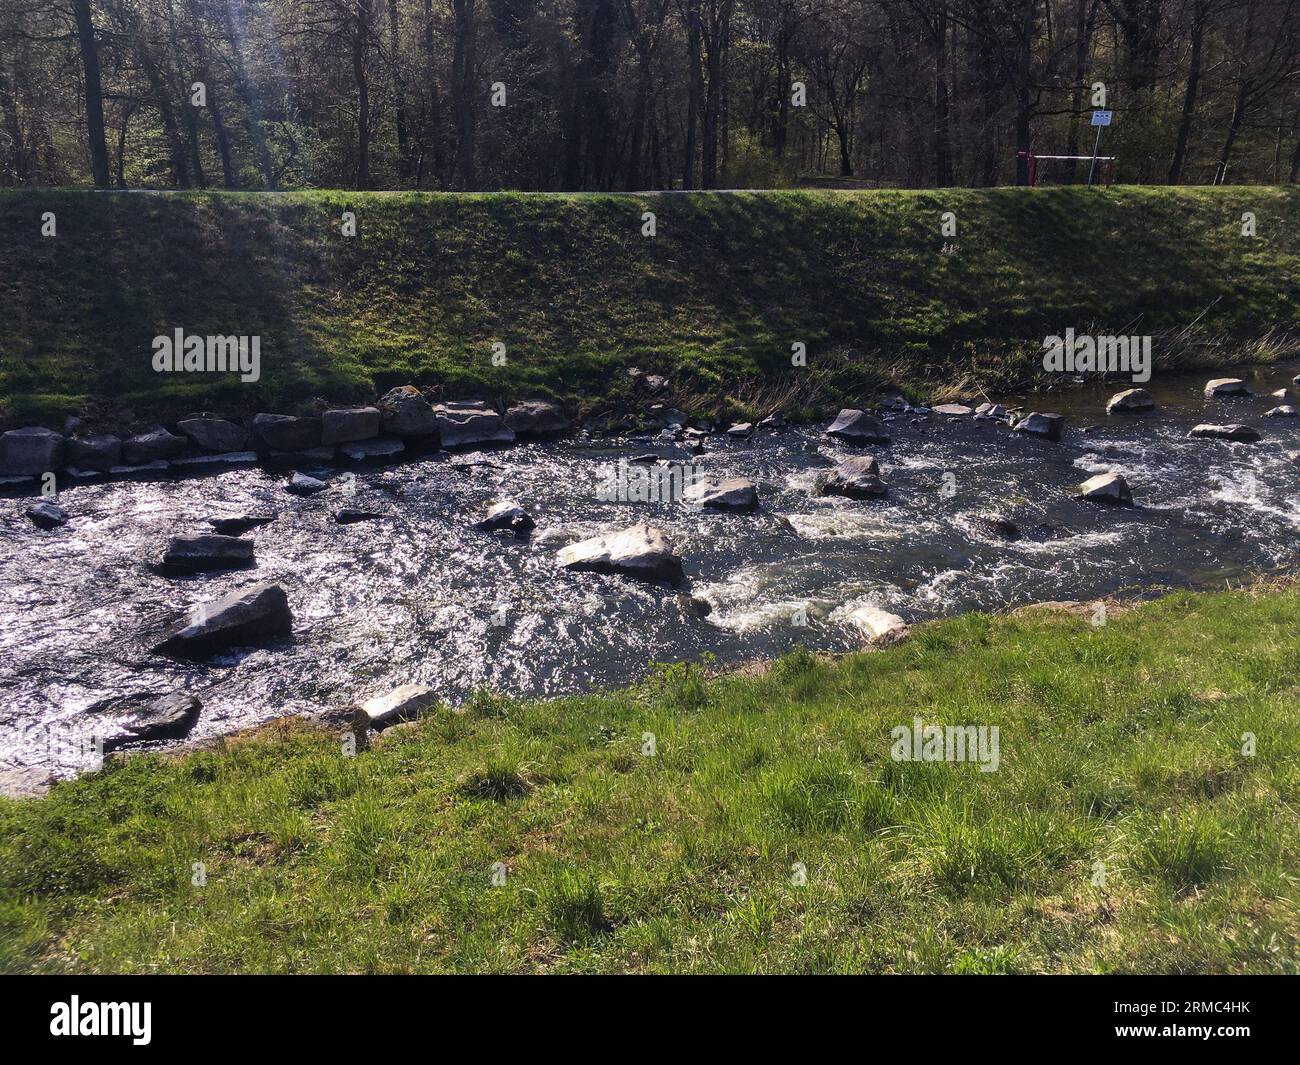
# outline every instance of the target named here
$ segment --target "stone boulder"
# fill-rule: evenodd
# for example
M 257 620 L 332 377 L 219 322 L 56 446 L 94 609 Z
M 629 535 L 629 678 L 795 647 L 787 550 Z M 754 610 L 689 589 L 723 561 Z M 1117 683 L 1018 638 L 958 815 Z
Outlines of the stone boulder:
M 305 451 L 322 445 L 322 422 L 320 418 L 298 417 L 277 414 L 259 413 L 253 417 L 252 430 L 258 441 L 268 448 L 281 451 Z
M 814 486 L 814 494 L 822 496 L 835 495 L 855 499 L 879 498 L 887 494 L 888 488 L 880 478 L 878 464 L 873 457 L 851 457 L 839 463 L 832 472 L 818 476 Z
M 979 405 L 975 410 L 975 415 L 978 417 L 1001 419 L 1005 418 L 1007 414 L 1007 408 L 1003 405 L 990 402 L 986 402 Z
M 1060 414 L 1050 413 L 1031 412 L 1012 426 L 1012 431 L 1037 435 L 1053 441 L 1060 441 L 1064 425 L 1064 418 Z
M 483 518 L 474 523 L 474 528 L 481 531 L 509 530 L 517 534 L 526 533 L 535 527 L 534 519 L 521 507 L 515 502 L 507 500 L 497 502 L 491 505 Z
M 191 573 L 248 567 L 254 564 L 254 541 L 223 534 L 207 534 L 175 536 L 169 540 L 161 561 L 164 572 Z
M 177 436 L 159 426 L 144 433 L 133 436 L 124 441 L 122 445 L 122 456 L 124 463 L 130 466 L 142 466 L 159 461 L 165 461 L 174 457 L 186 449 L 186 441 L 184 437 Z
M 1131 492 L 1126 480 L 1121 474 L 1105 473 L 1091 477 L 1077 487 L 1075 493 L 1078 498 L 1093 502 L 1129 507 L 1133 506 Z
M 672 584 L 680 583 L 684 576 L 681 558 L 673 553 L 672 544 L 661 531 L 646 523 L 573 543 L 562 548 L 556 555 L 565 569 L 624 575 L 652 581 L 665 581 Z
M 199 447 L 212 452 L 226 453 L 243 451 L 248 441 L 248 433 L 244 428 L 233 422 L 215 417 L 200 416 L 183 420 L 177 423 L 177 428 Z
M 166 628 L 152 649 L 156 653 L 186 658 L 200 658 L 231 647 L 262 646 L 292 634 L 292 616 L 286 594 L 279 585 L 262 583 L 237 590 L 217 600 L 200 604 L 190 609 L 182 620 Z
M 299 472 L 293 472 L 285 489 L 292 494 L 303 496 L 314 495 L 329 488 L 327 483 L 316 478 Z
M 120 723 L 116 732 L 104 738 L 102 747 L 105 752 L 130 744 L 154 741 L 181 739 L 190 733 L 197 721 L 202 705 L 198 699 L 186 693 L 175 693 L 154 700 L 137 708 Z
M 432 436 L 438 432 L 438 425 L 432 406 L 415 386 L 406 385 L 391 389 L 379 401 L 383 431 L 401 436 Z
M 971 516 L 970 521 L 978 528 L 986 532 L 1011 541 L 1020 539 L 1022 534 L 1020 528 L 1011 520 L 1000 514 L 990 513 Z
M 1205 386 L 1204 393 L 1206 398 L 1237 396 L 1247 396 L 1251 395 L 1243 380 L 1238 378 L 1211 379 Z
M 950 416 L 967 416 L 974 413 L 972 408 L 963 404 L 957 403 L 945 403 L 936 405 L 932 408 L 932 412 L 936 414 Z
M 782 412 L 778 410 L 773 412 L 761 420 L 758 424 L 758 428 L 766 430 L 774 430 L 786 427 L 786 420 Z
M 1255 442 L 1261 439 L 1261 435 L 1258 430 L 1250 426 L 1238 423 L 1222 425 L 1204 423 L 1194 426 L 1187 436 L 1191 438 L 1210 438 L 1221 439 L 1239 442 Z
M 0 435 L 0 473 L 36 475 L 57 470 L 64 466 L 65 450 L 65 439 L 62 434 L 42 427 L 27 427 L 8 431 Z
M 1264 413 L 1264 417 L 1297 417 L 1297 411 L 1293 405 L 1288 404 L 1284 404 L 1272 408 Z
M 440 404 L 433 408 L 442 448 L 449 449 L 489 444 L 506 444 L 515 442 L 515 432 L 504 424 L 500 416 L 487 404 L 476 400 L 452 403 Z
M 229 536 L 237 536 L 249 530 L 272 522 L 276 520 L 277 514 L 269 512 L 254 512 L 246 514 L 211 519 L 209 523 L 218 534 Z
M 1106 406 L 1106 413 L 1110 414 L 1146 411 L 1154 409 L 1155 403 L 1149 392 L 1141 388 L 1131 388 L 1120 392 L 1111 397 Z
M 856 608 L 847 615 L 847 620 L 868 638 L 872 642 L 901 635 L 905 632 L 908 626 L 901 617 L 871 605 L 864 605 Z
M 758 506 L 757 488 L 752 481 L 742 478 L 702 479 L 686 487 L 683 498 L 685 502 L 707 509 L 749 512 Z
M 571 428 L 572 424 L 558 403 L 542 399 L 533 399 L 524 401 L 509 408 L 504 416 L 504 424 L 519 437 L 542 437 L 566 432 Z
M 71 438 L 66 445 L 66 461 L 69 468 L 107 472 L 113 467 L 122 464 L 122 440 L 115 435 L 104 434 Z
M 385 515 L 378 512 L 348 508 L 342 508 L 333 516 L 336 524 L 344 525 L 382 519 Z
M 418 684 L 405 684 L 383 695 L 371 698 L 359 704 L 355 710 L 353 720 L 355 728 L 380 730 L 398 722 L 415 719 L 421 712 L 434 708 L 439 701 L 434 689 Z
M 739 439 L 746 439 L 752 435 L 754 431 L 753 423 L 744 422 L 742 423 L 735 423 L 726 430 L 726 435 Z
M 873 416 L 857 409 L 842 409 L 835 420 L 824 432 L 828 435 L 853 445 L 886 444 L 890 443 L 890 437 L 883 423 Z
M 40 529 L 48 531 L 63 525 L 68 521 L 68 515 L 63 508 L 49 501 L 43 501 L 28 508 L 25 512 L 25 516 Z
M 379 435 L 381 424 L 381 413 L 378 407 L 361 407 L 344 409 L 326 410 L 321 417 L 321 444 L 327 446 L 369 440 Z

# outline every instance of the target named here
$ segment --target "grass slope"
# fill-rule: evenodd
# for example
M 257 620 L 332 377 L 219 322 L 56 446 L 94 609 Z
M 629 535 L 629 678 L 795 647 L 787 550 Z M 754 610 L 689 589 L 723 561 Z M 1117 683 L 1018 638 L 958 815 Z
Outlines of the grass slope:
M 1300 844 L 1296 803 L 1300 795 L 1300 592 L 1174 594 L 1113 618 L 1100 629 L 1073 615 L 969 616 L 922 627 L 908 643 L 827 663 L 797 652 L 767 671 L 708 679 L 680 664 L 628 692 L 522 704 L 483 694 L 461 713 L 445 709 L 384 735 L 372 750 L 344 758 L 337 737 L 291 722 L 186 758 L 134 757 L 31 802 L 0 801 L 0 966 L 15 971 L 482 971 L 1293 972 L 1300 970 Z M 891 761 L 888 730 L 919 715 L 929 723 L 999 725 L 1002 768 Z M 791 885 L 793 863 L 807 866 L 807 886 Z M 206 864 L 206 885 L 192 886 L 192 862 Z M 504 887 L 490 884 L 495 862 L 509 867 Z M 655 757 L 640 752 L 644 732 L 657 737 Z M 1242 755 L 1244 732 L 1256 734 L 1257 753 Z
M 902 383 L 998 387 L 1030 377 L 1040 360 L 1042 336 L 1073 326 L 1081 332 L 1188 334 L 1157 344 L 1158 360 L 1193 357 L 1207 364 L 1259 355 L 1258 340 L 1300 319 L 1300 190 L 1290 188 L 1173 189 L 1129 187 L 1105 191 L 1080 188 L 663 195 L 112 193 L 81 191 L 0 191 L 0 425 L 89 411 L 136 412 L 145 420 L 205 408 L 233 412 L 298 409 L 316 399 L 364 399 L 398 382 L 441 385 L 448 395 L 546 393 L 590 403 L 620 398 L 631 364 L 672 374 L 679 400 L 699 409 L 743 413 L 774 398 L 832 406 L 891 374 Z M 151 339 L 178 327 L 197 333 L 261 335 L 264 379 L 254 386 L 206 375 L 158 375 L 151 369 Z M 357 213 L 359 236 L 343 238 L 338 220 L 345 209 Z M 807 344 L 809 367 L 791 369 L 793 342 Z M 641 236 L 643 210 L 657 214 L 657 237 Z M 42 214 L 56 214 L 57 237 L 40 236 Z M 957 237 L 941 236 L 941 214 L 956 214 Z M 1246 210 L 1256 214 L 1258 237 L 1239 233 Z M 506 343 L 507 363 L 493 366 L 491 342 Z

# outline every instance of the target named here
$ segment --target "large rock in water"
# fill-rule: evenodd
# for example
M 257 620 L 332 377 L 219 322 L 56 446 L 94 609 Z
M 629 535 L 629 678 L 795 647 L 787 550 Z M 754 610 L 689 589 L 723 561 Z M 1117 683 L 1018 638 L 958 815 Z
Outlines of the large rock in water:
M 228 536 L 237 536 L 253 528 L 270 523 L 276 520 L 277 514 L 272 512 L 254 512 L 245 514 L 211 519 L 210 524 L 217 533 Z
M 727 479 L 703 479 L 688 486 L 684 493 L 684 501 L 707 509 L 741 511 L 751 511 L 758 506 L 756 487 L 752 481 L 742 478 L 729 478 Z
M 63 468 L 64 463 L 65 440 L 61 434 L 42 427 L 27 427 L 8 431 L 0 435 L 0 473 L 37 475 Z
M 1147 390 L 1140 388 L 1132 388 L 1120 392 L 1111 397 L 1106 406 L 1106 414 L 1135 412 L 1153 410 L 1155 405 L 1153 399 Z
M 682 560 L 673 552 L 671 543 L 661 531 L 646 523 L 574 543 L 561 549 L 556 555 L 563 566 L 570 570 L 625 575 L 653 581 L 666 581 L 675 585 L 683 579 Z
M 43 530 L 48 531 L 63 525 L 68 521 L 68 515 L 63 508 L 49 501 L 43 501 L 32 506 L 25 511 L 25 515 L 34 525 Z
M 240 426 L 227 420 L 214 417 L 199 416 L 183 420 L 177 423 L 177 428 L 198 446 L 208 451 L 222 453 L 238 452 L 244 449 L 248 440 L 248 432 Z
M 325 411 L 322 416 L 322 434 L 321 441 L 323 445 L 341 444 L 373 439 L 379 435 L 381 423 L 381 412 L 376 406 L 355 408 L 330 410 Z
M 320 479 L 295 471 L 291 476 L 286 486 L 286 490 L 292 494 L 303 496 L 308 496 L 324 491 L 328 488 L 328 484 Z
M 966 405 L 958 403 L 944 403 L 936 405 L 932 409 L 933 413 L 948 416 L 967 416 L 974 413 L 973 409 Z
M 254 563 L 254 542 L 236 537 L 214 533 L 208 534 L 176 536 L 170 539 L 162 559 L 162 565 L 168 571 L 189 573 L 248 567 Z
M 392 724 L 417 717 L 421 712 L 436 706 L 439 701 L 434 689 L 418 684 L 405 684 L 383 695 L 368 699 L 357 706 L 354 716 L 354 726 L 380 730 Z
M 1077 487 L 1076 494 L 1079 498 L 1093 502 L 1132 507 L 1133 503 L 1130 489 L 1124 477 L 1118 474 L 1109 473 L 1097 475 L 1088 479 Z
M 278 414 L 260 413 L 254 416 L 252 424 L 253 432 L 260 442 L 267 447 L 282 451 L 305 451 L 321 445 L 322 424 L 319 418 L 303 418 Z
M 891 636 L 899 635 L 907 629 L 907 625 L 901 617 L 874 606 L 866 605 L 855 608 L 848 616 L 848 620 L 873 642 Z
M 438 423 L 432 407 L 416 387 L 407 385 L 391 389 L 379 401 L 383 431 L 402 436 L 432 436 L 438 432 Z
M 1208 398 L 1231 396 L 1247 396 L 1251 394 L 1242 379 L 1234 378 L 1224 378 L 1209 380 L 1204 389 L 1204 395 Z
M 541 399 L 525 400 L 509 408 L 505 415 L 504 424 L 519 436 L 543 436 L 566 432 L 572 425 L 558 403 Z
M 69 467 L 77 469 L 105 472 L 122 463 L 122 441 L 115 435 L 106 434 L 74 438 L 66 442 L 66 460 Z
M 1240 442 L 1255 442 L 1261 439 L 1261 435 L 1258 430 L 1250 426 L 1238 423 L 1222 425 L 1203 423 L 1193 427 L 1188 434 L 1190 438 L 1214 438 Z
M 814 495 L 836 495 L 856 499 L 878 498 L 887 494 L 888 489 L 879 476 L 879 465 L 873 457 L 851 457 L 840 463 L 831 473 L 819 476 L 814 484 Z
M 1274 407 L 1264 413 L 1264 417 L 1297 417 L 1297 411 L 1293 405 L 1287 404 L 1283 404 Z
M 155 700 L 138 708 L 122 722 L 117 732 L 104 738 L 103 750 L 107 752 L 131 743 L 184 738 L 192 730 L 197 720 L 202 704 L 197 698 L 186 693 L 176 693 Z
M 184 620 L 168 628 L 152 649 L 156 653 L 188 658 L 203 657 L 228 648 L 240 646 L 262 646 L 292 634 L 292 617 L 286 594 L 279 585 L 263 583 L 237 590 L 217 600 L 200 604 L 188 611 Z
M 164 428 L 160 426 L 127 439 L 122 446 L 122 456 L 125 463 L 132 466 L 140 466 L 174 457 L 185 449 L 186 440 L 169 432 Z
M 504 500 L 490 506 L 484 517 L 474 524 L 474 528 L 483 531 L 509 530 L 519 534 L 528 532 L 535 527 L 534 519 L 514 501 Z
M 433 408 L 442 447 L 447 449 L 489 444 L 514 443 L 515 432 L 504 424 L 497 412 L 485 403 L 477 401 L 465 401 L 438 405 Z
M 1064 419 L 1062 415 L 1054 413 L 1031 412 L 1013 426 L 1013 432 L 1025 433 L 1042 436 L 1053 441 L 1060 441 L 1064 424 Z
M 860 410 L 852 409 L 842 409 L 835 420 L 826 430 L 826 434 L 849 443 L 858 445 L 879 444 L 886 444 L 890 442 L 890 437 L 883 423 L 878 419 Z

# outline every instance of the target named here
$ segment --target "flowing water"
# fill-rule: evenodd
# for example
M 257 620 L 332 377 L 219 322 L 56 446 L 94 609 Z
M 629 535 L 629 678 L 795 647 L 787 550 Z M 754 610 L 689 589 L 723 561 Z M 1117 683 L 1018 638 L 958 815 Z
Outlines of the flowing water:
M 278 716 L 338 707 L 411 681 L 429 684 L 454 703 L 481 685 L 518 695 L 545 696 L 625 683 L 644 676 L 653 663 L 715 656 L 722 663 L 785 653 L 797 644 L 840 651 L 862 643 L 844 617 L 856 604 L 874 603 L 911 621 L 1048 599 L 1086 599 L 1166 588 L 1207 587 L 1296 563 L 1300 552 L 1300 467 L 1288 459 L 1300 444 L 1300 419 L 1260 418 L 1297 368 L 1279 365 L 1246 373 L 1254 398 L 1207 401 L 1200 395 L 1207 373 L 1150 383 L 1160 408 L 1152 414 L 1107 418 L 1103 402 L 1118 387 L 1095 385 L 1023 400 L 1025 407 L 1067 414 L 1066 435 L 1058 444 L 1012 432 L 989 420 L 894 417 L 892 445 L 873 449 L 891 493 L 881 502 L 810 496 L 814 477 L 853 451 L 808 428 L 759 434 L 747 442 L 712 436 L 703 455 L 657 441 L 570 439 L 481 453 L 431 456 L 355 473 L 355 495 L 343 497 L 339 472 L 331 492 L 301 500 L 284 492 L 284 474 L 254 468 L 196 479 L 109 483 L 64 489 L 59 500 L 72 520 L 56 532 L 38 532 L 21 514 L 31 500 L 0 500 L 0 768 L 49 763 L 49 749 L 32 738 L 42 728 L 82 723 L 128 697 L 188 690 L 204 703 L 192 739 L 224 733 Z M 295 615 L 293 640 L 194 664 L 152 655 L 149 638 L 165 615 L 260 580 L 283 584 Z M 610 503 L 596 498 L 600 467 L 651 450 L 714 475 L 748 476 L 758 484 L 762 509 L 753 515 L 701 512 L 677 503 Z M 556 564 L 555 551 L 570 540 L 647 519 L 666 531 L 685 560 L 687 584 L 677 591 L 616 576 L 567 573 Z M 159 576 L 151 568 L 171 534 L 209 532 L 209 518 L 270 508 L 279 520 L 243 534 L 256 542 L 255 569 L 181 578 Z M 1137 508 L 1113 509 L 1072 500 L 1067 491 L 1086 477 L 1108 469 L 1125 474 Z M 538 528 L 525 539 L 470 528 L 483 506 L 498 498 L 515 498 L 534 515 Z M 1201 421 L 1246 421 L 1265 434 L 1256 445 L 1186 439 L 1189 426 Z M 1003 540 L 971 519 L 993 510 L 1014 519 L 1025 536 Z M 341 505 L 383 512 L 379 521 L 337 526 L 331 516 Z M 683 607 L 683 592 L 708 600 L 713 612 L 700 619 Z

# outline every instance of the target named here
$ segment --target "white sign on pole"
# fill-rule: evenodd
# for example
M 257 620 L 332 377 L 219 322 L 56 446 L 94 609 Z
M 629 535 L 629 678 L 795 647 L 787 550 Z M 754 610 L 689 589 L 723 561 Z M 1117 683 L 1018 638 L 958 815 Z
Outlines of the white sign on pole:
M 1112 112 L 1108 110 L 1094 110 L 1092 113 L 1091 125 L 1096 127 L 1107 126 L 1111 125 L 1112 116 Z

